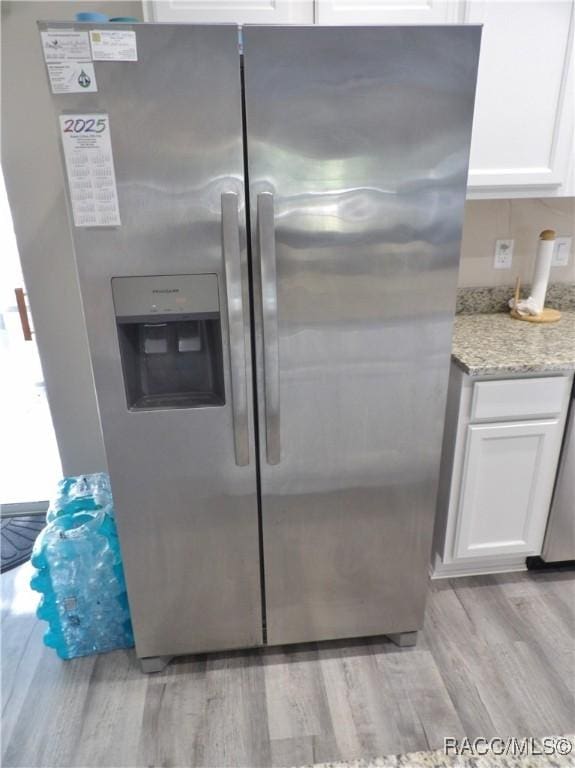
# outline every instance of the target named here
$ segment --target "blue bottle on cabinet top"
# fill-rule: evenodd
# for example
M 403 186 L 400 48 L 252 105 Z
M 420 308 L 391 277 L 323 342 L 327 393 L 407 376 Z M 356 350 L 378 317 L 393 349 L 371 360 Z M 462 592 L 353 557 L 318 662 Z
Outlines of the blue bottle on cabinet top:
M 77 12 L 75 15 L 75 20 L 79 22 L 96 22 L 107 23 L 109 20 L 109 16 L 98 12 Z

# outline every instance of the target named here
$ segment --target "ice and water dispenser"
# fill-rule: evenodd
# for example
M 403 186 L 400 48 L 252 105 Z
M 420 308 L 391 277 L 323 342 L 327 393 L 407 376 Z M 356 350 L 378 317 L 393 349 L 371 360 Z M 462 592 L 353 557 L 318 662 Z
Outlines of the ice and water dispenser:
M 157 408 L 188 408 L 223 405 L 225 401 L 221 328 L 217 275 L 213 274 L 195 275 L 118 277 L 112 279 L 112 288 L 128 408 L 147 410 Z

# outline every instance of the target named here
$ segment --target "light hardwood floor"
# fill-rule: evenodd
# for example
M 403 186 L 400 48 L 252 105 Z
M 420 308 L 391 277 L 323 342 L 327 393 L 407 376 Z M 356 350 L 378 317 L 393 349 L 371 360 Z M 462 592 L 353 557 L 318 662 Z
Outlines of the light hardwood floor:
M 143 676 L 132 651 L 62 662 L 41 643 L 45 625 L 34 618 L 36 596 L 28 589 L 29 564 L 3 576 L 2 765 L 51 768 L 58 766 L 118 768 L 125 766 L 286 766 L 442 747 L 444 736 L 541 736 L 575 731 L 574 679 L 575 675 L 575 576 L 571 573 L 523 574 L 467 578 L 433 583 L 424 626 L 417 647 L 400 649 L 382 638 L 177 659 L 164 673 Z

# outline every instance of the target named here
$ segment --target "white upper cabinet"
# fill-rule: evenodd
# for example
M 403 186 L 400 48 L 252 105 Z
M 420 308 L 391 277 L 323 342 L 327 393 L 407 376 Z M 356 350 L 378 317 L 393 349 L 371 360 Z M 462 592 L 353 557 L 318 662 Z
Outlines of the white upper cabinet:
M 290 24 L 310 24 L 314 22 L 314 9 L 313 0 L 154 0 L 146 4 L 148 21 L 163 22 L 214 23 L 230 22 L 235 23 Z
M 574 194 L 567 187 L 572 159 L 574 98 L 573 63 L 574 3 L 570 0 L 560 0 L 508 2 L 473 0 L 465 4 L 465 22 L 484 24 L 481 49 L 470 164 L 469 185 L 471 189 L 538 189 L 543 194 Z
M 573 0 L 456 0 L 449 2 L 406 0 L 316 0 L 316 22 L 323 24 L 441 24 L 458 23 L 483 24 L 483 30 L 469 174 L 469 197 L 531 197 L 575 194 L 573 167 L 575 160 L 573 150 L 574 120 L 573 40 L 575 29 Z
M 217 22 L 345 25 L 474 23 L 483 25 L 483 32 L 471 150 L 468 197 L 533 197 L 575 195 L 575 170 L 574 136 L 575 90 L 573 41 L 575 33 L 575 0 L 144 0 L 149 20 L 177 22 Z
M 573 152 L 575 86 L 573 72 L 574 2 L 570 0 L 454 0 L 450 2 L 406 0 L 316 0 L 316 21 L 322 24 L 412 24 L 473 23 L 483 25 L 483 31 L 469 173 L 469 197 L 496 197 L 574 195 Z
M 452 0 L 316 0 L 316 23 L 328 25 L 391 24 L 439 24 L 459 21 L 461 10 L 458 3 Z

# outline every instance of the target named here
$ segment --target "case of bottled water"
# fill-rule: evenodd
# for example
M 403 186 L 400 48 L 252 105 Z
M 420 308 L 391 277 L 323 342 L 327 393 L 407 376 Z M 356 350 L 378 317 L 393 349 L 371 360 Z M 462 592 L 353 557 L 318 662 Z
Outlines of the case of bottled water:
M 57 494 L 49 509 L 46 526 L 36 540 L 31 559 L 32 564 L 37 570 L 31 580 L 31 587 L 43 595 L 36 614 L 49 625 L 43 640 L 46 645 L 55 649 L 59 656 L 64 659 L 133 646 L 133 637 L 120 550 L 113 512 L 113 503 L 108 477 L 102 473 L 78 477 L 66 478 L 59 482 Z

